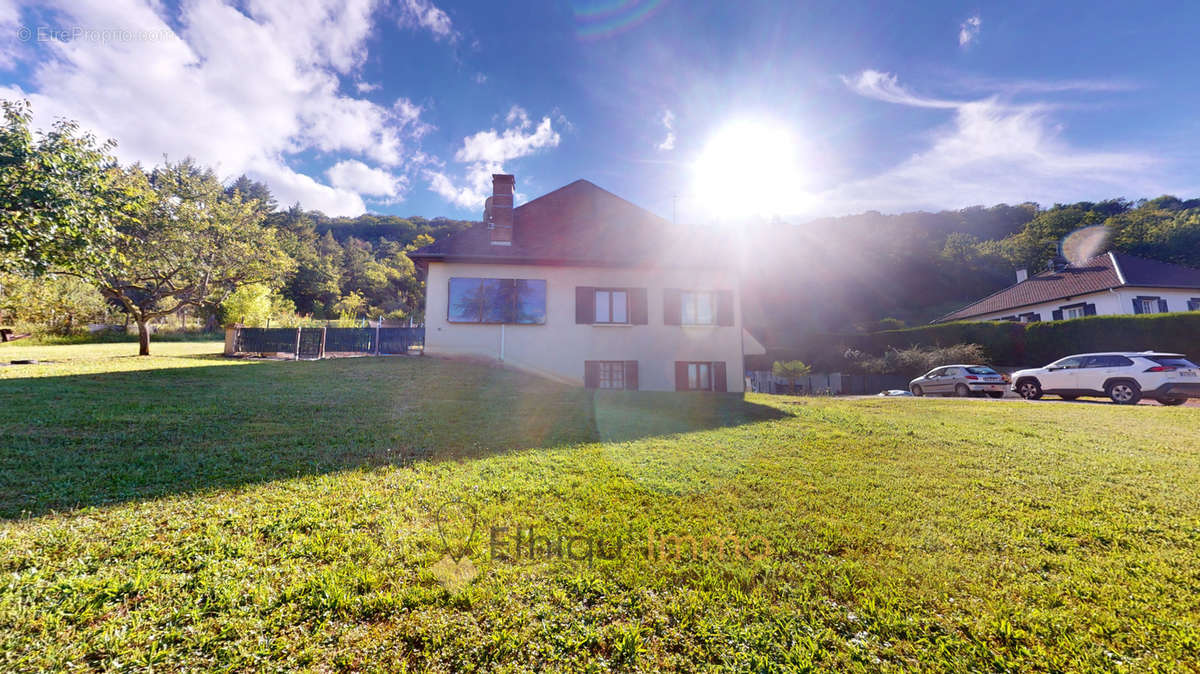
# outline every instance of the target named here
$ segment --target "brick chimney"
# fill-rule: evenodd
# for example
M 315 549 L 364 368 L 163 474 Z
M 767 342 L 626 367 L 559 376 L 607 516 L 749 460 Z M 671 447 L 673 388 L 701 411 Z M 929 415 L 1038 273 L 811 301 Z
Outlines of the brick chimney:
M 493 195 L 486 201 L 484 217 L 490 233 L 490 240 L 493 245 L 511 245 L 513 240 L 513 195 L 515 184 L 515 177 L 510 174 L 493 174 Z

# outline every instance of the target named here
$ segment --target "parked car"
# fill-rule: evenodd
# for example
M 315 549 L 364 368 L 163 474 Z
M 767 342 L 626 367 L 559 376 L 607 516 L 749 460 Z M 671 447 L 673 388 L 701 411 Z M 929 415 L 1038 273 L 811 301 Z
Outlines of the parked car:
M 1012 374 L 1012 388 L 1025 399 L 1036 400 L 1049 393 L 1070 401 L 1085 396 L 1106 397 L 1119 404 L 1135 404 L 1145 397 L 1153 399 L 1164 405 L 1180 405 L 1190 397 L 1200 397 L 1200 367 L 1181 354 L 1148 351 L 1081 354 L 1065 357 L 1042 368 L 1022 370 Z
M 939 367 L 911 381 L 909 387 L 915 397 L 930 394 L 953 395 L 962 397 L 984 393 L 993 398 L 1001 398 L 1007 386 L 1006 381 L 1000 373 L 988 366 L 959 364 Z

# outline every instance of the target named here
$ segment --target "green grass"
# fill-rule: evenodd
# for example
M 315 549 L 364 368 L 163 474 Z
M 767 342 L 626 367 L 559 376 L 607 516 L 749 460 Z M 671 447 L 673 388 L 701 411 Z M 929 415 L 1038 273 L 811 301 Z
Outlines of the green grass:
M 59 361 L 0 370 L 0 669 L 591 670 L 696 670 L 1181 671 L 1200 661 L 1200 420 L 1195 409 L 944 399 L 815 399 L 638 393 L 591 394 L 495 368 L 423 358 L 370 358 L 309 362 L 246 362 L 212 357 L 219 344 L 162 343 L 153 359 L 127 357 L 130 345 L 2 347 L 0 362 L 19 357 Z M 627 542 L 618 560 L 491 560 L 487 528 L 492 524 Z M 435 517 L 440 506 L 457 498 L 477 508 L 480 525 L 470 556 L 480 575 L 459 591 L 446 590 L 432 569 L 445 553 Z M 763 537 L 772 548 L 764 559 L 648 556 L 644 542 L 649 535 Z

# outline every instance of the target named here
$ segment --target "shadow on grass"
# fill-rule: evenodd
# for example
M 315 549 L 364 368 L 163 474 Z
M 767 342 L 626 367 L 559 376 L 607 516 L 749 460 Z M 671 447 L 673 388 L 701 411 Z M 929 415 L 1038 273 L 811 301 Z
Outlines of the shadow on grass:
M 491 453 L 595 441 L 619 441 L 755 422 L 787 416 L 776 408 L 745 402 L 740 395 L 593 392 L 548 382 L 501 368 L 423 358 L 359 358 L 310 362 L 268 361 L 240 367 L 198 365 L 186 368 L 0 380 L 0 519 L 203 490 L 218 489 L 363 466 L 460 459 Z

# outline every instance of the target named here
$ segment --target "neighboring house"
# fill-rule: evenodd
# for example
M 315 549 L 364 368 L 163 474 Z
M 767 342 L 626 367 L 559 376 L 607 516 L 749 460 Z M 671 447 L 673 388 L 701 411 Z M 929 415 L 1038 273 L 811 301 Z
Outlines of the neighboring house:
M 492 359 L 551 378 L 592 388 L 659 390 L 701 390 L 743 392 L 743 344 L 760 354 L 762 348 L 743 330 L 736 249 L 711 231 L 678 227 L 582 179 L 515 208 L 513 175 L 493 175 L 493 196 L 487 200 L 482 223 L 409 254 L 426 277 L 426 353 Z
M 1191 311 L 1200 311 L 1200 269 L 1141 258 L 1122 253 L 1110 252 L 1089 259 L 1078 265 L 1071 265 L 1057 257 L 1048 271 L 1022 280 L 1023 270 L 1017 272 L 1018 283 L 941 318 L 934 322 L 965 320 L 1008 320 L 1026 322 L 1069 319 L 1095 315 L 1140 314 Z

